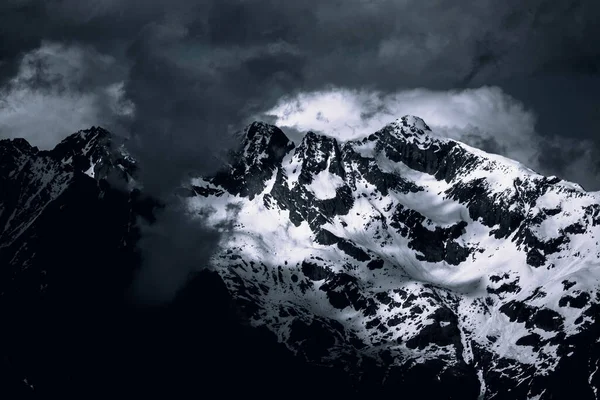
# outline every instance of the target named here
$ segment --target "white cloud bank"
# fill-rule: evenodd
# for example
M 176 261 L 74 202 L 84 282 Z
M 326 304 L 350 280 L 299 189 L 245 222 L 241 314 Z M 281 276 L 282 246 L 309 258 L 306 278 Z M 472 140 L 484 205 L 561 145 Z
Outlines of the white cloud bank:
M 445 91 L 435 91 L 424 89 L 416 89 L 390 94 L 366 91 L 339 89 L 298 94 L 294 97 L 282 98 L 275 107 L 265 113 L 278 126 L 304 132 L 310 130 L 343 140 L 349 140 L 363 137 L 378 130 L 388 123 L 406 114 L 420 116 L 437 134 L 452 138 L 488 151 L 504 155 L 542 173 L 553 174 L 582 183 L 586 187 L 598 186 L 596 173 L 583 173 L 592 170 L 593 160 L 590 143 L 579 142 L 574 143 L 563 138 L 547 137 L 538 134 L 535 129 L 536 117 L 532 111 L 525 109 L 522 103 L 508 95 L 497 87 L 482 87 L 477 89 Z M 560 152 L 551 157 L 562 162 L 549 165 L 547 151 Z
M 43 149 L 51 148 L 66 136 L 79 130 L 88 128 L 94 125 L 108 127 L 116 123 L 119 118 L 131 118 L 134 113 L 134 105 L 124 97 L 124 82 L 111 80 L 107 71 L 114 72 L 115 60 L 90 49 L 47 42 L 39 48 L 24 55 L 22 59 L 16 76 L 0 89 L 0 139 L 22 137 L 27 139 L 30 143 Z

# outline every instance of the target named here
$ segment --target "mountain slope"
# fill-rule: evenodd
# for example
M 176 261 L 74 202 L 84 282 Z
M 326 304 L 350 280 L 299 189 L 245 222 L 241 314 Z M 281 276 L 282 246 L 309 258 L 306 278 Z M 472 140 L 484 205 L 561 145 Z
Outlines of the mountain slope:
M 222 232 L 222 240 L 213 257 L 214 272 L 202 272 L 167 306 L 152 309 L 131 307 L 127 293 L 140 262 L 138 218 L 153 221 L 157 202 L 144 196 L 135 179 L 136 162 L 100 127 L 73 134 L 51 151 L 40 151 L 23 140 L 0 140 L 0 310 L 5 328 L 0 336 L 0 392 L 12 398 L 61 396 L 77 398 L 113 394 L 117 390 L 138 396 L 157 393 L 178 397 L 218 389 L 224 394 L 285 395 L 292 386 L 295 394 L 352 397 L 400 395 L 409 398 L 457 398 L 524 399 L 597 398 L 600 351 L 598 347 L 600 195 L 554 177 L 544 177 L 515 162 L 436 135 L 420 118 L 406 116 L 365 138 L 344 143 L 310 132 L 295 146 L 278 127 L 256 122 L 246 129 L 231 164 L 213 176 L 196 177 L 180 192 L 191 217 Z
M 320 385 L 320 394 L 350 396 L 354 393 L 352 382 L 343 373 L 305 363 L 296 358 L 265 329 L 253 329 L 240 315 L 220 277 L 210 270 L 198 273 L 170 304 L 150 308 L 133 302 L 130 290 L 144 257 L 138 249 L 140 234 L 139 220 L 155 223 L 156 211 L 164 206 L 142 194 L 134 177 L 138 165 L 107 131 L 99 127 L 72 134 L 51 151 L 40 151 L 23 140 L 0 140 L 0 314 L 3 320 L 0 335 L 0 397 L 9 399 L 44 398 L 90 399 L 114 397 L 115 392 L 132 398 L 145 397 L 186 398 L 217 391 L 224 396 L 272 396 L 296 385 L 299 378 Z M 307 386 L 298 386 L 294 393 L 307 396 L 315 391 Z M 272 380 L 266 387 L 260 383 L 266 374 Z
M 145 199 L 135 187 L 132 178 L 136 165 L 122 148 L 115 146 L 109 133 L 101 128 L 92 128 L 70 136 L 50 151 L 41 151 L 20 139 L 0 141 L 0 313 L 3 319 L 3 328 L 0 337 L 0 395 L 9 398 L 43 397 L 57 395 L 69 398 L 91 382 L 92 371 L 100 364 L 100 355 L 115 346 L 113 322 L 120 321 L 127 289 L 139 262 L 136 245 L 139 234 L 135 224 L 138 217 L 150 217 L 153 203 Z M 79 391 L 80 397 L 88 397 Z
M 0 290 L 4 304 L 10 301 L 33 301 L 45 292 L 48 281 L 54 278 L 46 272 L 54 262 L 65 264 L 64 260 L 54 260 L 52 256 L 56 248 L 66 248 L 66 252 L 73 254 L 80 252 L 85 248 L 95 252 L 104 244 L 111 250 L 124 249 L 132 245 L 134 233 L 130 230 L 135 221 L 134 208 L 135 199 L 139 197 L 139 191 L 127 186 L 134 182 L 131 176 L 136 166 L 123 148 L 112 149 L 110 134 L 101 128 L 93 128 L 70 136 L 50 151 L 40 151 L 22 139 L 0 141 L 0 188 L 0 261 L 3 266 Z M 119 181 L 124 190 L 117 190 Z M 90 232 L 91 226 L 95 226 L 95 232 Z M 89 237 L 80 236 L 85 232 Z M 28 284 L 20 285 L 21 280 Z
M 187 199 L 191 214 L 200 214 L 224 232 L 223 250 L 213 257 L 215 266 L 238 302 L 244 305 L 254 324 L 269 327 L 285 345 L 311 362 L 332 365 L 354 371 L 359 380 L 366 365 L 376 362 L 385 373 L 379 378 L 383 384 L 405 389 L 413 373 L 429 385 L 421 390 L 467 398 L 562 398 L 564 389 L 583 398 L 595 398 L 598 385 L 598 326 L 595 316 L 598 308 L 600 211 L 600 195 L 554 177 L 544 177 L 511 160 L 483 152 L 456 141 L 436 136 L 421 119 L 407 115 L 364 139 L 344 143 L 309 132 L 297 147 L 277 128 L 258 122 L 249 127 L 232 166 L 211 177 L 195 178 L 190 185 L 195 195 Z

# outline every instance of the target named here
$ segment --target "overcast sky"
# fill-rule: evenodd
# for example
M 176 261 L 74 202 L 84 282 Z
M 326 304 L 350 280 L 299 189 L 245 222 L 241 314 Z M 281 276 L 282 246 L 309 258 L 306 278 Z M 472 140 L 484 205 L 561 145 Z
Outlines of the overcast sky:
M 252 119 L 301 100 L 314 102 L 301 108 L 323 107 L 313 116 L 304 115 L 304 128 L 313 129 L 307 118 L 328 133 L 317 118 L 317 113 L 336 113 L 335 107 L 350 107 L 371 122 L 418 112 L 432 125 L 443 124 L 447 131 L 460 138 L 457 128 L 467 127 L 464 140 L 512 157 L 546 173 L 554 173 L 579 182 L 588 188 L 599 189 L 595 151 L 600 147 L 600 46 L 600 2 L 593 0 L 466 0 L 462 1 L 388 0 L 307 0 L 300 2 L 265 0 L 87 0 L 2 0 L 0 7 L 0 137 L 26 137 L 34 144 L 47 149 L 73 131 L 100 124 L 122 136 L 134 135 L 136 150 L 159 189 L 191 168 L 209 169 L 216 165 L 213 154 L 231 144 L 224 132 L 235 131 Z M 329 103 L 332 93 L 345 97 Z M 349 125 L 348 136 L 357 130 Z
M 170 192 L 190 170 L 210 171 L 218 166 L 219 153 L 232 146 L 232 134 L 257 117 L 279 123 L 297 140 L 297 132 L 311 129 L 343 139 L 354 138 L 406 114 L 417 114 L 439 132 L 481 148 L 512 157 L 541 172 L 576 181 L 588 189 L 600 190 L 598 169 L 600 157 L 600 2 L 596 0 L 302 0 L 1 0 L 0 5 L 0 138 L 23 137 L 41 148 L 49 148 L 73 132 L 99 124 L 121 137 L 130 137 L 129 148 L 142 166 L 141 180 L 149 192 L 160 195 Z M 138 282 L 140 298 L 162 301 L 171 297 L 190 271 L 209 262 L 210 250 L 220 241 L 217 233 L 190 223 L 172 206 L 158 220 L 163 222 L 145 228 L 141 246 L 147 264 Z

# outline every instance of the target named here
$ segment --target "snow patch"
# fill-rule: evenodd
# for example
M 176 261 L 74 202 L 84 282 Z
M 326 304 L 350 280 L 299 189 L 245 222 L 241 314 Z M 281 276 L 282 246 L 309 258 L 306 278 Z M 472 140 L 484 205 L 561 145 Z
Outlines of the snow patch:
M 344 183 L 343 179 L 337 175 L 331 173 L 327 170 L 323 170 L 317 174 L 313 177 L 313 181 L 306 187 L 313 192 L 316 198 L 320 200 L 325 200 L 335 198 L 336 194 L 336 189 L 342 187 Z
M 90 167 L 85 171 L 84 172 L 86 175 L 92 178 L 95 178 L 95 169 L 96 163 L 94 163 L 91 159 L 90 162 Z

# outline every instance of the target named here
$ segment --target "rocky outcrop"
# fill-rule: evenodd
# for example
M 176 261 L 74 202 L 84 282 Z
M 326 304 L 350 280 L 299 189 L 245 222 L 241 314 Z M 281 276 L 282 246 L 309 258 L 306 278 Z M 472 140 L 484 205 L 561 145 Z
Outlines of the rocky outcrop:
M 131 310 L 123 296 L 141 259 L 135 247 L 140 233 L 136 223 L 141 217 L 151 221 L 156 202 L 143 196 L 135 181 L 136 162 L 100 127 L 74 134 L 51 151 L 41 151 L 22 140 L 0 141 L 0 306 L 9 338 L 0 342 L 3 358 L 0 391 L 7 377 L 21 389 L 56 394 L 69 387 L 84 397 L 86 387 L 116 388 L 119 378 L 134 394 L 139 383 L 146 382 L 148 393 L 192 390 L 196 382 L 236 390 L 228 378 L 250 385 L 265 378 L 273 390 L 293 390 L 306 396 L 315 394 L 348 398 L 418 393 L 420 397 L 457 398 L 595 398 L 599 382 L 598 314 L 600 197 L 555 177 L 546 178 L 516 163 L 437 136 L 420 118 L 406 116 L 365 138 L 345 143 L 311 132 L 297 146 L 278 128 L 260 122 L 248 126 L 228 166 L 212 176 L 195 178 L 177 192 L 191 214 L 224 233 L 212 259 L 213 272 L 197 274 L 171 305 L 151 310 Z M 89 360 L 102 360 L 110 369 L 106 387 L 97 383 L 103 367 Z M 262 393 L 264 385 L 254 386 L 238 390 Z M 271 367 L 255 369 L 258 357 Z M 52 360 L 60 358 L 65 361 L 53 369 Z
M 339 144 L 335 139 L 309 132 L 298 146 L 289 145 L 285 139 L 279 139 L 285 149 L 261 176 L 263 180 L 250 195 L 224 181 L 246 184 L 244 179 L 222 177 L 242 171 L 241 166 L 191 183 L 202 188 L 201 200 L 189 199 L 192 213 L 209 205 L 214 196 L 221 204 L 230 200 L 240 206 L 239 229 L 232 232 L 235 258 L 216 255 L 214 264 L 234 297 L 246 308 L 254 324 L 270 328 L 288 348 L 314 363 L 341 366 L 360 382 L 365 371 L 387 370 L 386 377 L 378 376 L 380 387 L 410 388 L 408 377 L 421 377 L 437 395 L 461 398 L 554 398 L 564 392 L 555 385 L 544 391 L 552 378 L 570 380 L 562 353 L 594 365 L 598 362 L 577 350 L 590 311 L 595 305 L 596 289 L 600 276 L 585 266 L 598 264 L 600 255 L 594 241 L 599 198 L 557 178 L 546 178 L 508 159 L 478 151 L 458 142 L 436 136 L 420 118 L 406 116 L 365 138 Z M 594 368 L 579 368 L 590 380 L 575 390 L 587 393 L 596 389 Z M 262 127 L 254 133 L 265 137 L 260 142 L 268 143 L 281 131 L 265 125 L 252 125 Z M 244 153 L 242 164 L 254 165 L 264 159 L 262 150 Z M 552 276 L 566 271 L 577 276 L 568 288 Z M 256 218 L 273 222 L 264 230 Z

